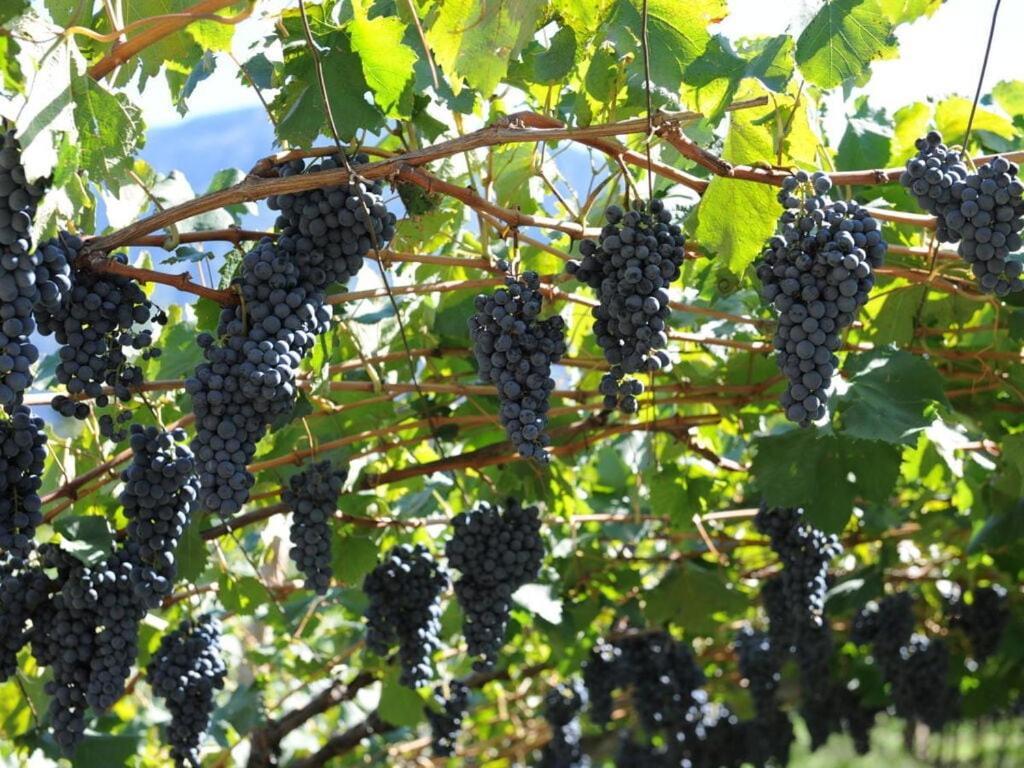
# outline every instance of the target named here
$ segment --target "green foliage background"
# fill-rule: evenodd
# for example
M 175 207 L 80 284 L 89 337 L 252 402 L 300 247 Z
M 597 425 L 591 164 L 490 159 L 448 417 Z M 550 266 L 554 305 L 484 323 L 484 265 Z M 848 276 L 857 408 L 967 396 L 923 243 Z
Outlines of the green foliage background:
M 885 234 L 895 251 L 855 329 L 828 425 L 799 431 L 779 415 L 776 367 L 760 346 L 767 329 L 751 266 L 780 211 L 771 185 L 713 176 L 664 141 L 654 140 L 652 157 L 709 182 L 702 196 L 658 176 L 653 187 L 684 220 L 699 256 L 687 262 L 672 320 L 674 369 L 658 378 L 658 404 L 645 403 L 631 431 L 591 420 L 596 409 L 565 409 L 551 423 L 556 445 L 570 443 L 582 422 L 594 439 L 543 469 L 520 461 L 474 462 L 454 473 L 404 471 L 448 458 L 504 451 L 499 425 L 495 397 L 444 392 L 394 394 L 386 387 L 411 382 L 405 343 L 414 350 L 419 383 L 476 384 L 466 328 L 475 288 L 397 296 L 406 339 L 386 297 L 343 302 L 345 312 L 303 365 L 309 384 L 292 421 L 262 441 L 252 510 L 271 505 L 302 457 L 314 452 L 352 467 L 333 537 L 336 585 L 323 601 L 295 588 L 283 516 L 269 517 L 229 535 L 202 537 L 218 520 L 195 519 L 179 554 L 181 598 L 144 622 L 140 666 L 180 616 L 212 606 L 224 610 L 231 683 L 220 699 L 207 764 L 239 764 L 264 724 L 365 670 L 374 680 L 355 697 L 304 722 L 282 742 L 284 762 L 314 753 L 326 739 L 376 712 L 392 727 L 338 758 L 338 764 L 412 764 L 423 729 L 423 693 L 401 688 L 392 669 L 362 649 L 363 576 L 392 543 L 418 540 L 440 553 L 447 519 L 479 501 L 511 495 L 543 504 L 549 554 L 540 584 L 519 594 L 504 658 L 509 674 L 475 693 L 465 745 L 480 764 L 508 766 L 525 755 L 540 729 L 536 708 L 546 686 L 577 671 L 592 642 L 619 620 L 664 625 L 697 645 L 714 693 L 741 714 L 750 708 L 727 647 L 739 621 L 759 621 L 757 580 L 776 564 L 746 518 L 709 519 L 699 531 L 695 516 L 766 503 L 803 506 L 816 525 L 844 535 L 848 553 L 837 562 L 829 612 L 840 624 L 891 583 L 911 583 L 920 593 L 921 622 L 939 618 L 944 583 L 1019 585 L 1024 568 L 1024 373 L 1020 300 L 999 302 L 973 292 L 968 270 L 956 259 L 931 260 L 929 231 L 914 223 L 886 223 Z M 526 108 L 580 127 L 644 116 L 646 109 L 639 0 L 331 0 L 307 8 L 341 140 L 399 153 L 455 137 Z M 955 141 L 963 138 L 972 102 L 962 97 L 911 103 L 889 115 L 871 105 L 871 62 L 899 55 L 894 29 L 937 10 L 940 0 L 837 0 L 825 3 L 799 34 L 730 41 L 708 30 L 729 12 L 725 0 L 649 0 L 649 34 L 653 108 L 702 112 L 684 134 L 735 164 L 851 170 L 900 166 L 929 125 Z M 91 234 L 100 200 L 116 228 L 153 209 L 144 187 L 168 207 L 193 194 L 138 158 L 147 130 L 126 86 L 164 80 L 180 110 L 230 45 L 235 27 L 202 19 L 140 51 L 105 78 L 88 75 L 111 46 L 65 28 L 111 29 L 101 3 L 15 0 L 0 8 L 0 113 L 17 123 L 29 176 L 54 179 L 36 222 L 38 239 L 64 227 Z M 508 208 L 593 225 L 626 188 L 621 169 L 600 152 L 588 152 L 591 188 L 571 188 L 555 161 L 568 142 L 499 145 L 436 161 L 430 172 Z M 528 229 L 514 243 L 456 199 L 429 199 L 400 220 L 394 251 L 464 259 L 467 264 L 395 263 L 388 276 L 393 285 L 475 280 L 484 275 L 473 260 L 517 256 L 524 267 L 556 275 L 573 246 L 568 236 Z M 118 451 L 93 428 L 56 420 L 44 490 L 55 494 L 39 539 L 60 538 L 83 559 L 102 556 L 125 521 L 116 503 L 117 473 L 105 473 L 72 503 L 65 484 L 105 465 Z M 261 89 L 281 148 L 327 145 L 324 106 L 297 7 L 258 4 L 252 11 L 278 15 L 275 36 L 253 47 L 236 87 Z M 165 765 L 157 727 L 167 719 L 142 681 L 109 714 L 96 720 L 75 765 Z M 0 756 L 15 765 L 33 750 L 55 754 L 42 722 L 45 677 L 26 654 L 20 678 L 0 686 Z M 1010 702 L 1024 688 L 1024 624 L 1018 609 L 1000 655 L 958 677 L 968 715 L 988 713 Z M 972 154 L 1019 149 L 1024 131 L 1024 81 L 1005 81 L 981 99 L 969 149 Z M 158 342 L 165 354 L 144 364 L 147 380 L 180 380 L 200 361 L 195 334 L 214 325 L 216 306 L 202 299 L 172 315 Z M 558 300 L 553 306 L 569 322 L 573 365 L 560 373 L 561 407 L 583 403 L 601 378 L 586 305 Z M 856 87 L 864 93 L 840 143 L 830 145 L 820 126 L 826 90 Z M 136 409 L 139 421 L 173 423 L 191 411 L 184 391 L 169 388 Z M 878 208 L 918 212 L 898 184 L 845 187 L 841 192 Z M 443 624 L 450 649 L 436 659 L 445 676 L 467 675 L 455 602 L 449 601 Z M 254 208 L 242 204 L 180 222 L 181 232 L 229 227 Z M 133 0 L 124 4 L 124 22 L 188 9 L 184 0 Z M 170 273 L 211 257 L 201 246 L 153 253 L 154 267 Z M 243 182 L 245 173 L 226 169 L 207 191 Z M 36 389 L 55 388 L 49 359 L 42 361 Z M 764 96 L 765 105 L 729 113 L 730 102 Z M 856 669 L 862 652 L 846 644 L 841 664 Z M 620 137 L 632 150 L 645 151 L 642 134 Z M 633 168 L 632 183 L 645 195 L 647 177 Z M 881 697 L 880 680 L 867 676 L 861 683 Z M 253 163 L 274 148 L 253 146 Z

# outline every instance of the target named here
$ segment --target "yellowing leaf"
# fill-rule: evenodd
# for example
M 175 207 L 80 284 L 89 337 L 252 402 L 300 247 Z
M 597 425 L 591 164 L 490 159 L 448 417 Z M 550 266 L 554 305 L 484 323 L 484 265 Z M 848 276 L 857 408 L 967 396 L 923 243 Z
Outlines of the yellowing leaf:
M 368 18 L 365 0 L 354 0 L 353 5 L 353 17 L 348 26 L 352 50 L 359 57 L 366 82 L 374 94 L 381 109 L 387 112 L 397 105 L 400 97 L 413 74 L 413 66 L 418 58 L 416 52 L 402 42 L 407 27 L 398 17 L 384 17 Z
M 449 76 L 452 89 L 457 95 L 462 89 L 462 78 L 486 98 L 490 97 L 507 71 L 509 60 L 516 56 L 534 33 L 537 20 L 545 4 L 544 0 L 444 0 L 437 17 L 427 33 L 427 39 L 434 53 L 435 60 Z

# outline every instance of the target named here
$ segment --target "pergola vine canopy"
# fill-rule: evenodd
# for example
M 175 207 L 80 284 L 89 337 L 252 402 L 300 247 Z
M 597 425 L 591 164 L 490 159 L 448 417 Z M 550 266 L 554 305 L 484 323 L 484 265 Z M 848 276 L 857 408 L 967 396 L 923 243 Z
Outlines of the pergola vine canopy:
M 0 14 L 0 762 L 47 765 L 483 765 L 800 765 L 809 751 L 894 761 L 899 728 L 916 760 L 1020 760 L 1024 462 L 1023 229 L 1024 81 L 987 75 L 992 47 L 1013 44 L 996 2 L 976 14 L 978 93 L 945 94 L 938 84 L 894 111 L 877 108 L 873 66 L 899 57 L 901 29 L 946 22 L 942 0 L 810 2 L 800 22 L 774 36 L 730 37 L 726 0 L 442 0 L 78 2 L 12 0 Z M 147 110 L 164 99 L 181 113 L 223 82 L 258 108 L 237 115 L 272 126 L 274 146 L 247 146 L 246 165 L 196 179 L 143 160 Z

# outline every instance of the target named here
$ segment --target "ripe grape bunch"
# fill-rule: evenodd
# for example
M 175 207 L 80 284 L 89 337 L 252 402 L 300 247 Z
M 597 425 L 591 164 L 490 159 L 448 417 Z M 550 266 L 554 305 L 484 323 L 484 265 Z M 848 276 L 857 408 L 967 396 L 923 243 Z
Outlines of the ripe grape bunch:
M 383 182 L 351 178 L 345 184 L 302 192 L 270 196 L 267 207 L 280 211 L 276 225 L 281 234 L 278 241 L 280 249 L 293 254 L 304 281 L 320 288 L 336 283 L 345 283 L 362 268 L 364 256 L 386 246 L 394 236 L 396 218 L 386 208 L 381 196 L 384 188 Z M 354 170 L 369 161 L 368 155 L 358 154 L 346 160 L 342 155 L 327 158 L 307 168 L 304 160 L 294 160 L 280 167 L 277 171 L 282 178 L 302 173 L 315 173 L 349 167 Z
M 233 283 L 241 294 L 240 306 L 223 308 L 215 337 L 205 332 L 196 338 L 206 360 L 184 384 L 191 395 L 197 428 L 192 446 L 200 471 L 203 504 L 207 509 L 226 517 L 237 512 L 248 498 L 254 479 L 246 468 L 269 425 L 291 411 L 298 365 L 332 315 L 322 292 L 302 282 L 292 255 L 279 249 L 270 238 L 264 238 L 244 257 Z
M 45 611 L 41 612 L 32 634 L 32 653 L 38 665 L 51 667 L 52 679 L 46 683 L 45 692 L 51 697 L 49 710 L 54 739 L 65 754 L 71 754 L 84 735 L 87 693 L 93 674 L 93 659 L 96 654 L 97 629 L 100 624 L 99 608 L 102 582 L 117 583 L 116 573 L 108 580 L 104 561 L 94 569 L 77 562 L 65 570 L 60 589 L 54 594 Z
M 769 240 L 756 265 L 756 274 L 762 283 L 761 296 L 779 315 L 773 342 L 779 367 L 790 381 L 780 400 L 789 419 L 805 427 L 826 416 L 829 385 L 839 361 L 834 353 L 842 346 L 841 332 L 852 323 L 874 284 L 874 269 L 882 265 L 887 248 L 877 221 L 854 201 L 833 201 L 828 194 L 832 185 L 826 174 L 800 171 L 784 180 L 778 198 L 785 209 L 779 220 L 780 232 Z
M 959 691 L 948 683 L 950 660 L 948 648 L 942 638 L 930 638 L 915 634 L 901 650 L 900 661 L 894 673 L 889 677 L 892 687 L 892 698 L 897 715 L 908 720 L 919 720 L 927 725 L 932 731 L 940 731 L 946 723 L 955 718 L 959 705 Z
M 50 591 L 50 581 L 39 568 L 22 568 L 12 563 L 0 563 L 0 615 L 3 619 L 0 623 L 0 683 L 8 680 L 17 671 L 17 654 L 29 642 L 31 635 L 28 625 L 48 599 Z
M 176 630 L 164 636 L 157 651 L 147 666 L 147 676 L 154 693 L 163 698 L 173 718 L 167 729 L 167 738 L 175 766 L 200 766 L 199 746 L 210 723 L 216 691 L 223 687 L 226 668 L 220 652 L 220 624 L 212 615 L 206 615 L 194 621 L 184 620 Z
M 28 242 L 32 223 L 36 208 L 44 193 L 44 184 L 28 182 L 21 160 L 21 149 L 13 128 L 4 131 L 0 137 L 0 251 L 5 251 L 20 240 Z
M 244 257 L 233 283 L 242 298 L 240 305 L 223 309 L 215 338 L 204 333 L 197 338 L 206 359 L 185 383 L 192 397 L 197 426 L 193 449 L 199 463 L 204 507 L 225 517 L 237 513 L 248 499 L 255 478 L 245 469 L 255 454 L 255 447 L 271 424 L 290 415 L 296 389 L 295 381 L 299 364 L 311 349 L 317 334 L 324 332 L 332 315 L 323 291 L 333 282 L 346 282 L 361 266 L 369 249 L 386 246 L 394 232 L 394 216 L 383 207 L 379 185 L 351 179 L 347 185 L 272 197 L 269 204 L 282 212 L 278 218 L 279 240 L 264 238 Z M 278 170 L 285 177 L 304 171 L 304 163 L 297 161 Z M 315 172 L 338 166 L 339 160 L 331 159 L 306 171 Z
M 670 314 L 668 286 L 679 277 L 685 254 L 683 233 L 677 225 L 671 223 L 671 215 L 660 200 L 653 200 L 646 206 L 638 200 L 628 213 L 613 204 L 605 212 L 606 223 L 599 241 L 587 239 L 580 242 L 581 260 L 567 263 L 567 272 L 596 291 L 600 303 L 592 310 L 594 334 L 612 370 L 602 378 L 600 388 L 607 408 L 634 414 L 638 409 L 637 396 L 643 392 L 642 382 L 626 377 L 635 373 L 650 373 L 670 367 L 669 357 L 664 351 L 668 342 L 667 320 Z
M 784 600 L 788 610 L 788 621 L 796 630 L 796 644 L 800 645 L 802 630 L 812 631 L 823 627 L 824 600 L 827 589 L 826 579 L 829 562 L 841 552 L 842 548 L 836 536 L 824 533 L 805 522 L 803 510 L 791 508 L 772 508 L 762 505 L 753 521 L 759 532 L 769 537 L 771 548 L 779 557 L 783 565 L 781 577 Z
M 925 137 L 917 139 L 915 143 L 918 153 L 907 161 L 905 169 L 900 178 L 901 185 L 914 195 L 920 207 L 928 213 L 937 216 L 936 238 L 941 242 L 954 242 L 959 239 L 955 232 L 948 230 L 945 213 L 959 207 L 959 202 L 954 198 L 953 186 L 964 183 L 969 174 L 961 151 L 945 146 L 940 133 L 931 130 Z
M 546 463 L 550 460 L 546 447 L 550 442 L 545 430 L 548 422 L 549 396 L 555 385 L 550 368 L 565 353 L 564 322 L 558 314 L 544 320 L 538 319 L 542 304 L 539 275 L 529 270 L 518 277 L 506 277 L 506 287 L 497 289 L 492 295 L 480 294 L 475 299 L 476 312 L 468 322 L 481 380 L 495 385 L 500 403 L 500 417 L 510 440 L 521 456 Z
M 364 579 L 363 590 L 369 600 L 366 616 L 367 626 L 366 644 L 371 651 L 381 656 L 388 654 L 392 645 L 398 644 L 402 684 L 414 688 L 426 683 L 432 676 L 431 654 L 441 645 L 439 640 L 441 607 L 440 598 L 448 583 L 447 576 L 423 545 L 402 545 L 393 548 L 377 566 Z
M 426 714 L 431 730 L 431 746 L 433 755 L 437 757 L 449 757 L 454 754 L 456 743 L 468 705 L 469 688 L 463 681 L 454 680 L 448 685 L 449 691 L 446 697 L 442 686 L 436 686 L 433 692 L 433 698 L 438 709 L 425 708 Z
M 581 749 L 581 728 L 578 718 L 587 701 L 585 688 L 576 680 L 550 688 L 544 698 L 544 716 L 551 730 L 551 737 L 542 750 L 538 768 L 582 768 L 590 762 Z
M 964 602 L 962 595 L 951 607 L 951 626 L 962 629 L 969 641 L 973 657 L 978 661 L 983 661 L 994 653 L 998 648 L 1011 618 L 1007 590 L 999 584 L 973 589 L 971 603 Z
M 1001 296 L 1024 290 L 1024 262 L 1010 255 L 1021 248 L 1024 225 L 1024 183 L 1018 178 L 1019 165 L 997 156 L 973 172 L 968 171 L 958 152 L 944 146 L 940 133 L 933 131 L 917 142 L 918 154 L 908 160 L 901 183 L 915 194 L 923 208 L 938 218 L 937 238 L 944 242 L 958 242 L 958 254 L 969 264 L 981 290 Z M 918 193 L 928 187 L 924 195 Z
M 446 545 L 446 553 L 450 568 L 460 571 L 461 575 L 454 585 L 456 597 L 464 613 L 464 631 L 470 656 L 475 659 L 474 666 L 478 671 L 493 668 L 505 637 L 513 592 L 537 577 L 544 555 L 538 508 L 534 506 L 524 507 L 514 499 L 508 499 L 503 513 L 499 507 L 483 503 L 475 509 L 457 515 L 452 521 L 453 533 Z
M 591 717 L 597 724 L 606 724 L 611 718 L 612 696 L 615 689 L 630 690 L 632 704 L 645 727 L 650 731 L 668 729 L 672 732 L 691 731 L 699 715 L 701 700 L 707 701 L 700 687 L 706 682 L 689 646 L 676 640 L 664 631 L 636 631 L 611 640 L 603 640 L 596 644 L 584 666 L 584 680 L 590 702 Z
M 124 487 L 119 499 L 128 522 L 125 550 L 133 567 L 131 582 L 137 600 L 149 607 L 156 607 L 161 599 L 170 593 L 176 573 L 175 554 L 182 536 L 190 521 L 199 491 L 194 459 L 190 450 L 182 443 L 185 439 L 184 430 L 164 431 L 153 426 L 143 427 L 134 423 L 131 428 L 132 463 L 120 474 Z
M 46 274 L 38 275 L 38 257 L 32 253 L 31 228 L 37 204 L 43 193 L 42 185 L 28 182 L 21 162 L 20 147 L 13 130 L 6 130 L 0 138 L 0 406 L 9 407 L 19 403 L 32 378 L 30 367 L 39 359 L 39 350 L 29 339 L 36 326 L 31 312 L 39 297 L 39 282 L 46 282 Z
M 772 646 L 769 635 L 746 626 L 738 633 L 734 643 L 740 673 L 747 682 L 747 688 L 754 703 L 755 710 L 759 716 L 768 716 L 778 708 L 776 694 L 781 678 L 781 663 L 780 656 Z
M 909 641 L 914 629 L 913 598 L 909 592 L 899 592 L 884 597 L 879 601 L 870 602 L 856 614 L 851 629 L 851 641 L 859 645 L 870 644 L 874 658 L 885 674 L 890 675 L 900 661 L 901 650 Z
M 8 413 L 0 408 L 0 562 L 6 556 L 17 561 L 23 561 L 31 551 L 36 527 L 42 521 L 41 510 L 42 506 L 39 492 L 46 453 L 46 440 L 42 419 L 33 416 L 27 407 L 17 405 Z
M 76 237 L 63 232 L 60 237 L 41 244 L 39 261 L 56 279 L 55 286 L 36 306 L 36 317 L 41 334 L 54 336 L 59 345 L 56 378 L 72 397 L 57 395 L 52 402 L 52 407 L 65 417 L 86 419 L 91 411 L 86 403 L 74 400 L 73 396 L 83 395 L 94 399 L 98 407 L 109 405 L 109 396 L 103 392 L 104 385 L 111 387 L 116 398 L 124 403 L 130 401 L 133 389 L 144 383 L 141 368 L 130 358 L 127 350 L 141 351 L 143 359 L 159 355 L 159 350 L 151 347 L 154 338 L 150 323 L 167 324 L 167 315 L 152 303 L 139 285 L 127 277 L 101 272 L 75 264 L 83 243 Z M 112 439 L 122 439 L 125 433 L 114 429 L 112 420 L 108 417 L 101 422 L 103 435 Z M 70 266 L 70 290 L 64 288 L 65 265 Z M 117 254 L 110 258 L 121 264 L 127 264 L 127 255 Z
M 314 464 L 290 478 L 289 485 L 282 493 L 282 500 L 292 514 L 290 533 L 291 543 L 290 557 L 306 578 L 305 585 L 320 594 L 326 593 L 331 579 L 331 539 L 330 522 L 337 508 L 337 499 L 347 473 L 345 469 L 335 469 L 328 460 Z

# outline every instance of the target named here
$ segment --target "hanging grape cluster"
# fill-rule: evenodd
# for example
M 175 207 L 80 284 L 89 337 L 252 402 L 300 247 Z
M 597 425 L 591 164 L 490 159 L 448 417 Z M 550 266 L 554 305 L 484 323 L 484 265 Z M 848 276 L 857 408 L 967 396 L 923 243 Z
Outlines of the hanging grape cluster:
M 519 277 L 506 277 L 506 286 L 489 295 L 481 294 L 474 299 L 476 313 L 469 319 L 469 331 L 482 380 L 496 386 L 500 406 L 499 415 L 511 442 L 521 456 L 545 463 L 549 462 L 547 426 L 550 394 L 556 385 L 550 371 L 565 352 L 564 322 L 558 314 L 544 320 L 538 318 L 542 305 L 538 273 L 527 271 Z
M 887 248 L 877 221 L 855 201 L 833 201 L 829 196 L 831 181 L 825 174 L 800 172 L 784 179 L 778 198 L 785 209 L 779 220 L 779 233 L 769 240 L 754 268 L 762 284 L 761 295 L 777 314 L 778 322 L 773 340 L 778 365 L 789 381 L 780 401 L 789 420 L 806 426 L 826 416 L 830 384 L 839 362 L 835 354 L 842 345 L 841 331 L 851 325 L 875 283 L 874 269 L 882 265 Z
M 917 154 L 909 159 L 900 180 L 902 185 L 914 194 L 923 209 L 937 217 L 936 237 L 941 242 L 958 243 L 957 252 L 969 264 L 981 290 L 1003 296 L 1024 290 L 1024 262 L 1010 255 L 1021 248 L 1024 225 L 1024 182 L 1018 178 L 1019 166 L 999 155 L 973 172 L 968 170 L 961 152 L 947 147 L 938 132 L 931 131 L 916 142 Z
M 445 548 L 450 567 L 462 573 L 454 586 L 457 599 L 464 613 L 464 631 L 469 653 L 477 670 L 489 669 L 494 665 L 504 642 L 513 592 L 537 577 L 544 555 L 543 541 L 541 537 L 539 511 L 536 506 L 523 507 L 517 500 L 509 498 L 504 509 L 484 503 L 473 509 L 458 515 L 452 520 L 453 533 Z
M 433 675 L 431 655 L 439 646 L 441 595 L 449 583 L 447 576 L 423 545 L 401 545 L 392 549 L 364 579 L 363 590 L 369 600 L 366 616 L 367 627 L 366 644 L 371 651 L 382 656 L 387 655 L 393 645 L 398 644 L 402 685 L 417 687 L 428 681 Z
M 46 440 L 42 419 L 33 416 L 27 407 L 17 406 L 7 413 L 0 409 L 0 565 L 6 557 L 23 561 L 32 548 L 35 529 L 42 519 L 39 491 L 46 453 Z
M 600 724 L 610 722 L 613 692 L 618 689 L 629 690 L 631 702 L 644 726 L 650 730 L 679 727 L 688 722 L 698 704 L 695 692 L 705 682 L 704 674 L 696 664 L 691 649 L 662 631 L 629 632 L 615 639 L 599 641 L 592 650 L 584 668 L 583 677 L 590 703 L 591 719 Z
M 185 383 L 191 395 L 197 428 L 192 448 L 199 463 L 204 508 L 226 517 L 237 513 L 249 497 L 254 478 L 246 468 L 255 454 L 256 445 L 271 425 L 290 416 L 296 390 L 295 382 L 301 360 L 309 353 L 317 335 L 325 330 L 332 314 L 324 292 L 331 283 L 347 281 L 362 265 L 363 257 L 373 248 L 384 247 L 393 235 L 395 218 L 382 206 L 380 185 L 351 179 L 346 185 L 271 197 L 268 203 L 278 211 L 279 239 L 263 238 L 243 259 L 232 284 L 241 297 L 240 305 L 223 309 L 215 336 L 203 333 L 197 338 L 206 359 Z M 306 171 L 302 160 L 281 167 L 279 174 L 287 176 Z M 305 172 L 315 172 L 345 164 L 340 159 L 329 159 Z
M 433 755 L 437 757 L 448 757 L 454 754 L 457 741 L 468 706 L 469 688 L 463 681 L 454 680 L 449 683 L 447 696 L 441 684 L 435 687 L 433 693 L 433 699 L 437 709 L 426 707 L 425 710 L 431 732 L 431 747 Z
M 961 629 L 968 639 L 973 657 L 980 662 L 988 658 L 998 649 L 1010 620 L 1007 590 L 998 584 L 972 589 L 971 602 L 966 602 L 961 594 L 950 606 L 950 627 Z
M 211 615 L 205 615 L 194 621 L 185 619 L 174 631 L 163 636 L 159 647 L 147 666 L 146 674 L 155 695 L 163 698 L 172 718 L 165 734 L 174 763 L 178 768 L 200 765 L 199 749 L 204 735 L 209 727 L 217 690 L 223 687 L 226 670 L 220 647 L 220 622 Z
M 629 375 L 669 369 L 670 360 L 665 351 L 668 343 L 669 285 L 678 278 L 685 253 L 684 235 L 660 200 L 652 200 L 647 206 L 637 200 L 632 210 L 624 211 L 618 206 L 609 206 L 605 212 L 606 222 L 599 241 L 585 239 L 580 242 L 581 260 L 567 262 L 567 272 L 596 291 L 600 303 L 592 310 L 595 337 L 612 369 L 602 379 L 600 387 L 607 408 L 634 414 L 638 409 L 637 396 L 643 392 L 643 384 Z
M 186 437 L 183 429 L 165 431 L 153 426 L 144 427 L 136 424 L 131 426 L 132 463 L 120 474 L 124 485 L 119 499 L 128 523 L 126 535 L 125 551 L 134 568 L 131 580 L 133 591 L 138 601 L 149 607 L 155 607 L 161 599 L 170 593 L 176 574 L 175 556 L 179 542 L 190 521 L 199 491 L 194 458 L 190 450 L 182 444 Z
M 84 419 L 92 412 L 86 403 L 75 400 L 76 395 L 92 398 L 98 407 L 105 407 L 111 402 L 103 387 L 110 387 L 116 400 L 129 402 L 133 391 L 143 384 L 142 370 L 130 356 L 129 350 L 140 352 L 143 359 L 159 355 L 160 350 L 153 347 L 153 324 L 166 325 L 167 315 L 152 303 L 139 285 L 129 278 L 88 268 L 76 263 L 83 243 L 76 237 L 63 232 L 59 238 L 41 244 L 37 258 L 54 277 L 55 292 L 49 300 L 41 300 L 36 306 L 36 317 L 41 334 L 54 336 L 59 345 L 55 379 L 66 388 L 68 395 L 57 395 L 51 405 L 63 416 Z M 113 419 L 107 414 L 100 425 L 104 436 L 117 440 L 125 438 L 124 430 L 115 429 Z M 118 263 L 127 264 L 126 254 L 116 254 L 110 258 Z M 65 289 L 63 278 L 68 266 L 70 289 Z
M 32 252 L 31 229 L 37 205 L 43 194 L 44 183 L 29 183 L 22 165 L 20 145 L 12 128 L 0 135 L 0 407 L 10 408 L 20 402 L 32 379 L 31 365 L 39 359 L 39 349 L 29 338 L 36 328 L 32 310 L 40 298 L 40 290 L 48 281 L 48 274 L 40 269 L 40 258 Z
M 337 508 L 337 499 L 347 474 L 346 470 L 334 468 L 329 460 L 314 464 L 289 479 L 289 487 L 282 492 L 282 500 L 292 514 L 290 533 L 291 544 L 290 555 L 298 570 L 305 575 L 305 586 L 321 594 L 325 594 L 331 582 L 331 532 L 330 523 Z
M 544 716 L 551 731 L 551 737 L 542 749 L 537 768 L 584 768 L 590 764 L 581 747 L 581 726 L 578 718 L 586 703 L 586 690 L 577 680 L 552 687 L 544 696 L 543 709 Z
M 9 563 L 0 563 L 0 644 L 0 683 L 9 679 L 17 671 L 17 655 L 28 643 L 31 637 L 29 625 L 48 599 L 51 589 L 51 582 L 39 568 L 21 568 Z

